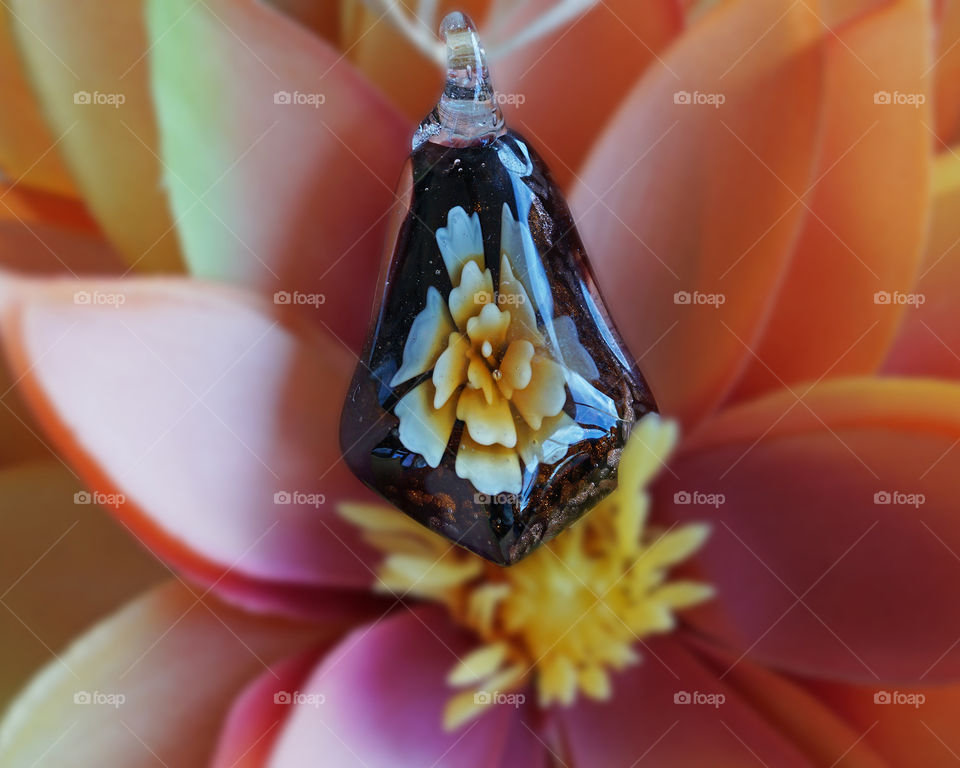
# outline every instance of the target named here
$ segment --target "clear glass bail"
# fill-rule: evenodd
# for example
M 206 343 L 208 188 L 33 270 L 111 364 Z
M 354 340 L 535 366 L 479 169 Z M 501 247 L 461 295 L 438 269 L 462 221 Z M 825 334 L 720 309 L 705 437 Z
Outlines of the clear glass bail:
M 422 122 L 413 139 L 413 149 L 427 141 L 447 146 L 456 147 L 485 144 L 502 135 L 505 130 L 503 117 L 490 78 L 484 50 L 474 23 L 467 15 L 461 12 L 453 12 L 444 17 L 439 29 L 439 35 L 446 47 L 446 79 L 440 100 L 432 112 Z

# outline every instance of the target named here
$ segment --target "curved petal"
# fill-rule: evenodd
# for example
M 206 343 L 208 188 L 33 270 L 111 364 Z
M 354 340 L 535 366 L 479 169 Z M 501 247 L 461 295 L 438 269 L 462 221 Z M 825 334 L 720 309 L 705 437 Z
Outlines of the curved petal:
M 681 37 L 630 94 L 587 161 L 571 202 L 603 293 L 620 331 L 639 362 L 665 414 L 692 423 L 719 402 L 745 362 L 747 352 L 737 337 L 750 341 L 760 329 L 769 300 L 786 266 L 802 215 L 795 198 L 808 186 L 815 155 L 821 96 L 821 23 L 805 5 L 784 0 L 745 0 L 720 4 Z M 771 128 L 771 115 L 784 117 Z
M 181 262 L 177 237 L 161 183 L 161 165 L 156 155 L 156 126 L 148 86 L 143 1 L 96 0 L 82 5 L 66 0 L 37 3 L 26 0 L 9 0 L 14 31 L 30 77 L 51 130 L 81 192 L 96 217 L 132 267 L 149 271 L 180 271 Z
M 52 460 L 21 465 L 0 471 L 0 537 L 5 543 L 0 565 L 0 591 L 3 602 L 0 619 L 5 661 L 0 670 L 0 701 L 8 702 L 27 681 L 30 674 L 52 658 L 53 649 L 62 648 L 70 639 L 93 622 L 152 585 L 169 576 L 165 568 L 139 548 L 107 512 L 96 505 L 84 503 L 82 482 L 60 464 Z
M 465 432 L 461 439 L 455 464 L 456 473 L 459 477 L 469 480 L 480 493 L 491 495 L 503 493 L 519 493 L 521 488 L 522 475 L 516 450 L 498 445 L 484 446 L 478 444 Z
M 566 399 L 564 369 L 559 364 L 543 355 L 534 355 L 531 361 L 532 376 L 529 384 L 524 388 L 514 392 L 511 401 L 528 425 L 534 430 L 539 430 L 545 418 L 556 416 L 561 412 Z
M 517 431 L 508 401 L 497 392 L 489 403 L 481 390 L 468 388 L 461 393 L 457 401 L 456 417 L 465 422 L 467 432 L 474 441 L 483 446 L 492 446 L 497 444 L 510 448 L 515 447 L 517 442 Z
M 554 177 L 564 188 L 573 180 L 593 143 L 629 91 L 648 67 L 660 62 L 664 51 L 682 32 L 683 16 L 678 0 L 606 0 L 602 3 L 581 4 L 587 9 L 548 35 L 521 45 L 522 37 L 516 37 L 509 53 L 496 59 L 493 65 L 494 83 L 507 102 L 506 119 L 515 129 L 527 135 L 546 156 Z M 530 31 L 532 21 L 558 9 L 554 0 L 535 0 L 523 4 L 505 23 L 506 29 L 499 34 L 508 40 Z M 570 66 L 572 56 L 577 62 Z
M 9 7 L 5 5 L 0 8 L 0 103 L 4 104 L 5 118 L 0 123 L 0 168 L 6 176 L 59 194 L 71 194 L 75 188 L 56 146 L 57 141 L 44 119 L 23 67 L 11 27 L 12 19 Z
M 448 339 L 448 345 L 436 362 L 432 378 L 435 389 L 434 408 L 439 409 L 446 403 L 457 389 L 466 381 L 469 362 L 467 354 L 470 348 L 469 339 L 458 332 L 452 332 Z
M 320 308 L 306 303 L 302 309 L 357 350 L 362 345 L 377 277 L 378 261 L 389 212 L 395 201 L 393 186 L 409 147 L 410 128 L 354 70 L 339 52 L 267 5 L 253 0 L 157 0 L 149 3 L 152 81 L 159 121 L 161 151 L 172 210 L 177 219 L 186 261 L 194 274 L 256 285 L 270 296 L 279 291 L 324 294 Z
M 293 696 L 301 689 L 317 662 L 319 651 L 313 648 L 309 652 L 282 661 L 262 673 L 246 687 L 234 701 L 227 716 L 210 768 L 261 768 L 266 765 L 283 723 L 292 711 Z
M 404 346 L 402 364 L 390 381 L 390 386 L 395 386 L 430 370 L 438 361 L 450 336 L 455 330 L 452 319 L 443 298 L 434 286 L 430 286 L 427 292 L 426 305 L 414 319 Z
M 749 365 L 734 397 L 741 399 L 778 386 L 824 377 L 873 373 L 882 362 L 906 307 L 878 299 L 878 293 L 909 293 L 921 258 L 927 223 L 931 150 L 929 79 L 930 12 L 924 0 L 887 3 L 851 23 L 826 40 L 826 79 L 823 135 L 819 161 L 805 205 L 796 206 L 807 215 L 804 228 L 758 345 L 742 337 L 757 353 L 749 355 Z M 884 103 L 886 98 L 922 100 L 926 103 Z
M 410 450 L 421 455 L 431 467 L 436 468 L 442 459 L 451 435 L 456 418 L 457 403 L 456 399 L 450 399 L 440 408 L 434 408 L 436 391 L 431 381 L 424 381 L 409 392 L 396 404 L 395 412 L 399 420 L 399 436 L 403 445 Z
M 811 765 L 799 748 L 779 733 L 732 688 L 717 677 L 715 672 L 674 638 L 657 638 L 645 644 L 647 659 L 617 675 L 613 681 L 613 699 L 608 702 L 579 701 L 571 708 L 558 709 L 555 715 L 563 738 L 569 749 L 569 762 L 574 765 L 634 766 L 647 757 L 653 765 L 669 768 L 703 765 L 732 768 L 753 763 L 799 768 Z M 694 701 L 695 696 L 713 698 Z
M 156 761 L 185 768 L 206 766 L 226 707 L 248 680 L 281 658 L 309 647 L 334 632 L 311 625 L 257 618 L 200 596 L 179 584 L 169 584 L 149 592 L 88 632 L 39 674 L 9 709 L 0 728 L 0 762 L 13 768 L 77 765 L 153 765 Z
M 920 376 L 936 376 L 954 379 L 960 378 L 960 323 L 956 309 L 956 298 L 960 289 L 960 155 L 948 152 L 939 156 L 934 165 L 932 220 L 927 237 L 926 255 L 914 287 L 900 296 L 913 302 L 905 306 L 902 324 L 884 366 L 886 372 Z
M 960 386 L 930 380 L 850 379 L 821 384 L 805 391 L 801 401 L 785 392 L 723 412 L 708 422 L 683 445 L 681 454 L 656 484 L 654 508 L 661 519 L 712 522 L 713 535 L 697 557 L 702 579 L 716 586 L 718 597 L 709 607 L 686 613 L 686 620 L 756 661 L 801 674 L 856 681 L 908 680 L 949 681 L 960 675 L 960 615 L 950 609 L 950 586 L 960 583 L 960 530 L 956 513 L 956 478 L 960 465 Z
M 451 290 L 448 298 L 449 308 L 458 328 L 462 331 L 466 331 L 468 320 L 476 315 L 493 301 L 493 283 L 491 273 L 489 269 L 480 270 L 476 262 L 472 260 L 467 262 L 462 271 L 460 282 Z
M 864 734 L 863 740 L 892 766 L 907 765 L 920 765 L 931 768 L 951 768 L 956 765 L 960 747 L 960 738 L 955 725 L 957 712 L 960 707 L 960 686 L 924 686 L 901 689 L 894 685 L 855 686 L 832 683 L 811 683 L 809 688 L 830 707 L 844 717 Z
M 128 500 L 116 513 L 163 558 L 201 572 L 215 585 L 245 578 L 301 586 L 366 586 L 372 576 L 365 562 L 372 554 L 333 510 L 337 502 L 369 495 L 344 466 L 338 446 L 338 413 L 353 362 L 340 345 L 303 329 L 295 331 L 270 318 L 261 305 L 229 291 L 180 280 L 132 281 L 113 282 L 22 282 L 0 325 L 7 352 L 20 389 L 54 446 L 94 489 L 123 492 Z
M 354 631 L 329 653 L 300 692 L 319 703 L 296 705 L 278 740 L 270 765 L 274 768 L 299 768 L 321 754 L 329 765 L 361 764 L 369 768 L 396 767 L 399 755 L 405 765 L 461 767 L 503 765 L 510 757 L 504 753 L 511 724 L 518 716 L 515 709 L 506 705 L 495 706 L 472 727 L 450 733 L 442 729 L 443 708 L 454 691 L 446 685 L 446 675 L 470 649 L 471 639 L 452 627 L 443 609 L 419 607 Z M 526 752 L 539 752 L 529 746 L 535 737 L 530 732 L 518 740 L 527 744 Z

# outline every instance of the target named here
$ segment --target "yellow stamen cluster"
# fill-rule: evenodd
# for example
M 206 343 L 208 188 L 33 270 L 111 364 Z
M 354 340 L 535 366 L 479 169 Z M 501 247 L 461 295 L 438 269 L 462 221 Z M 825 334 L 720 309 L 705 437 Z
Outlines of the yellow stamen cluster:
M 444 603 L 457 623 L 474 631 L 481 644 L 451 670 L 447 683 L 460 691 L 452 696 L 445 713 L 445 726 L 451 730 L 475 717 L 498 700 L 494 693 L 512 692 L 533 681 L 540 705 L 571 704 L 579 693 L 597 700 L 607 699 L 612 692 L 611 673 L 639 660 L 633 644 L 648 635 L 667 632 L 675 628 L 675 611 L 700 603 L 713 595 L 710 586 L 692 581 L 667 581 L 668 570 L 692 555 L 707 538 L 707 525 L 693 524 L 660 531 L 646 525 L 650 499 L 645 489 L 676 444 L 676 426 L 651 413 L 638 424 L 625 447 L 619 468 L 618 488 L 570 529 L 509 569 L 499 567 L 450 544 L 392 508 L 346 504 L 340 512 L 363 530 L 365 539 L 386 554 L 379 573 L 378 590 Z

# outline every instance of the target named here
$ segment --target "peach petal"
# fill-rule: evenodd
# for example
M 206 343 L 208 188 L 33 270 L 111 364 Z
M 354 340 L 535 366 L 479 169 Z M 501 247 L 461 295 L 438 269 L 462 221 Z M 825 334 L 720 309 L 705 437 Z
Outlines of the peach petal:
M 531 380 L 527 387 L 514 392 L 511 401 L 532 429 L 539 430 L 544 418 L 556 416 L 562 409 L 566 399 L 564 370 L 559 364 L 543 355 L 538 354 L 534 356 L 531 362 L 532 374 Z
M 458 388 L 466 382 L 469 359 L 467 355 L 470 345 L 467 337 L 457 332 L 452 332 L 449 337 L 447 346 L 437 361 L 432 378 L 433 383 L 436 391 L 433 406 L 438 409 L 444 405 Z
M 482 493 L 492 495 L 503 493 L 520 493 L 522 477 L 518 456 L 514 449 L 498 445 L 484 446 L 477 444 L 468 434 L 464 434 L 459 445 L 455 467 L 458 476 L 468 480 Z
M 586 161 L 570 203 L 611 313 L 633 354 L 642 357 L 642 369 L 665 414 L 691 424 L 714 408 L 740 372 L 749 354 L 737 337 L 750 343 L 763 324 L 769 302 L 786 267 L 802 213 L 795 199 L 808 186 L 816 154 L 823 84 L 819 41 L 824 34 L 822 24 L 804 5 L 784 0 L 721 3 L 713 8 L 655 63 L 626 99 Z M 771 131 L 771 116 L 785 116 Z M 712 99 L 714 103 L 683 103 L 688 101 Z
M 456 413 L 457 418 L 465 422 L 470 437 L 480 445 L 485 446 L 501 445 L 510 448 L 516 447 L 517 433 L 508 401 L 498 393 L 494 395 L 492 402 L 488 403 L 483 393 L 479 390 L 468 388 L 463 391 L 458 399 Z
M 534 346 L 527 340 L 516 340 L 510 344 L 499 365 L 502 376 L 499 382 L 499 386 L 505 397 L 511 398 L 515 390 L 522 389 L 529 385 L 532 377 L 531 361 L 535 351 Z
M 931 150 L 930 113 L 929 43 L 932 33 L 928 3 L 919 0 L 885 4 L 851 22 L 825 41 L 826 80 L 822 145 L 808 197 L 805 223 L 789 268 L 785 274 L 759 344 L 740 334 L 750 348 L 748 367 L 734 397 L 742 399 L 774 388 L 827 377 L 873 373 L 881 365 L 907 306 L 877 302 L 877 292 L 909 292 L 922 256 L 928 215 Z M 922 105 L 874 103 L 886 94 L 926 99 Z
M 445 303 L 439 292 L 433 285 L 427 290 L 426 305 L 414 319 L 404 346 L 402 364 L 390 381 L 390 386 L 395 386 L 432 369 L 443 351 L 448 339 L 455 331 L 452 319 Z
M 304 328 L 293 329 L 276 323 L 261 304 L 230 291 L 180 280 L 128 281 L 110 282 L 45 281 L 21 283 L 0 324 L 5 349 L 20 390 L 54 449 L 96 490 L 124 492 L 127 501 L 116 513 L 150 549 L 166 560 L 202 573 L 211 584 L 241 583 L 243 579 L 301 588 L 366 586 L 371 578 L 367 559 L 374 556 L 333 510 L 337 502 L 369 495 L 344 467 L 337 442 L 339 409 L 354 362 L 341 346 Z M 88 300 L 76 302 L 76 291 L 84 291 Z
M 492 276 L 489 269 L 480 270 L 476 262 L 471 260 L 467 262 L 462 271 L 461 280 L 450 292 L 448 299 L 450 311 L 458 328 L 462 331 L 467 331 L 467 321 L 471 318 L 480 313 L 482 309 L 491 304 L 493 300 L 493 285 Z

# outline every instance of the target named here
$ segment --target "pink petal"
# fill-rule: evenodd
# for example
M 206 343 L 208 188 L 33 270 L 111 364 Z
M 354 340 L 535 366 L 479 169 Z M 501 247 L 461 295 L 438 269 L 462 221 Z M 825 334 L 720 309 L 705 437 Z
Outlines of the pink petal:
M 220 737 L 216 752 L 210 768 L 257 768 L 266 765 L 277 737 L 282 729 L 281 725 L 289 713 L 293 711 L 284 694 L 293 694 L 298 691 L 317 662 L 317 650 L 306 653 L 283 661 L 258 676 L 234 701 Z
M 663 520 L 705 520 L 713 525 L 713 534 L 696 560 L 704 578 L 718 589 L 717 601 L 686 616 L 698 628 L 753 659 L 795 673 L 875 684 L 882 680 L 954 681 L 960 672 L 960 614 L 951 609 L 949 587 L 960 580 L 960 527 L 956 513 L 956 479 L 960 466 L 960 386 L 926 380 L 851 380 L 826 383 L 805 391 L 802 402 L 785 392 L 719 414 L 694 434 L 655 488 L 655 507 Z
M 270 765 L 274 768 L 299 768 L 322 757 L 327 765 L 363 765 L 369 768 L 400 765 L 469 767 L 514 764 L 504 748 L 523 749 L 522 755 L 538 753 L 532 733 L 514 728 L 520 717 L 516 709 L 501 704 L 458 732 L 447 733 L 442 730 L 442 711 L 453 691 L 444 682 L 448 672 L 477 642 L 453 628 L 442 609 L 420 606 L 354 631 L 329 653 L 299 693 L 322 697 L 322 703 L 296 705 L 278 740 Z
M 614 698 L 608 704 L 580 700 L 571 709 L 557 709 L 556 716 L 569 750 L 567 763 L 578 766 L 603 766 L 607 768 L 630 768 L 648 763 L 663 768 L 684 768 L 709 765 L 713 768 L 732 768 L 751 764 L 801 768 L 810 765 L 798 747 L 777 731 L 733 688 L 718 678 L 713 670 L 674 638 L 656 639 L 639 649 L 645 656 L 643 663 L 617 675 L 614 681 Z M 694 695 L 725 697 L 723 703 L 693 703 Z M 677 697 L 684 701 L 686 693 L 691 697 L 691 703 L 677 703 Z
M 305 624 L 259 618 L 225 606 L 175 583 L 151 591 L 84 635 L 37 677 L 6 712 L 0 744 L 0 764 L 12 766 L 144 766 L 160 764 L 188 768 L 207 766 L 227 707 L 248 681 L 279 660 L 323 641 L 332 631 Z M 94 696 L 124 696 L 111 702 Z M 90 703 L 83 703 L 83 693 L 90 695 Z
M 289 303 L 358 350 L 366 333 L 388 214 L 395 203 L 393 189 L 410 146 L 412 128 L 361 78 L 341 53 L 268 5 L 250 0 L 173 0 L 150 3 L 149 24 L 154 44 L 150 52 L 162 158 L 167 167 L 166 179 L 187 263 L 195 274 L 254 285 L 271 297 L 278 291 L 324 295 L 323 306 Z M 278 103 L 285 93 L 291 98 L 322 95 L 323 104 Z
M 334 509 L 344 499 L 367 499 L 368 493 L 343 465 L 338 445 L 338 415 L 353 361 L 351 354 L 326 337 L 306 330 L 294 331 L 270 317 L 264 306 L 232 291 L 180 280 L 85 283 L 73 281 L 18 284 L 18 297 L 2 323 L 5 345 L 21 389 L 53 444 L 94 488 L 120 491 L 127 497 L 116 513 L 157 555 L 202 574 L 214 585 L 260 580 L 302 588 L 367 586 L 373 578 L 367 563 L 373 556 Z M 98 297 L 122 297 L 121 306 L 98 302 Z M 260 585 L 259 602 L 269 597 L 270 585 Z M 89 301 L 77 304 L 77 291 Z
M 718 403 L 746 360 L 747 352 L 737 337 L 750 341 L 761 327 L 769 300 L 788 262 L 801 211 L 791 207 L 808 182 L 815 156 L 822 86 L 818 39 L 824 33 L 820 22 L 801 4 L 779 1 L 723 3 L 699 21 L 651 69 L 626 100 L 585 165 L 581 182 L 575 187 L 571 204 L 613 315 L 665 412 L 694 422 Z M 723 305 L 683 301 L 680 291 L 708 298 L 721 293 Z M 687 96 L 725 99 L 722 105 L 682 103 Z M 771 115 L 785 117 L 771 128 Z

